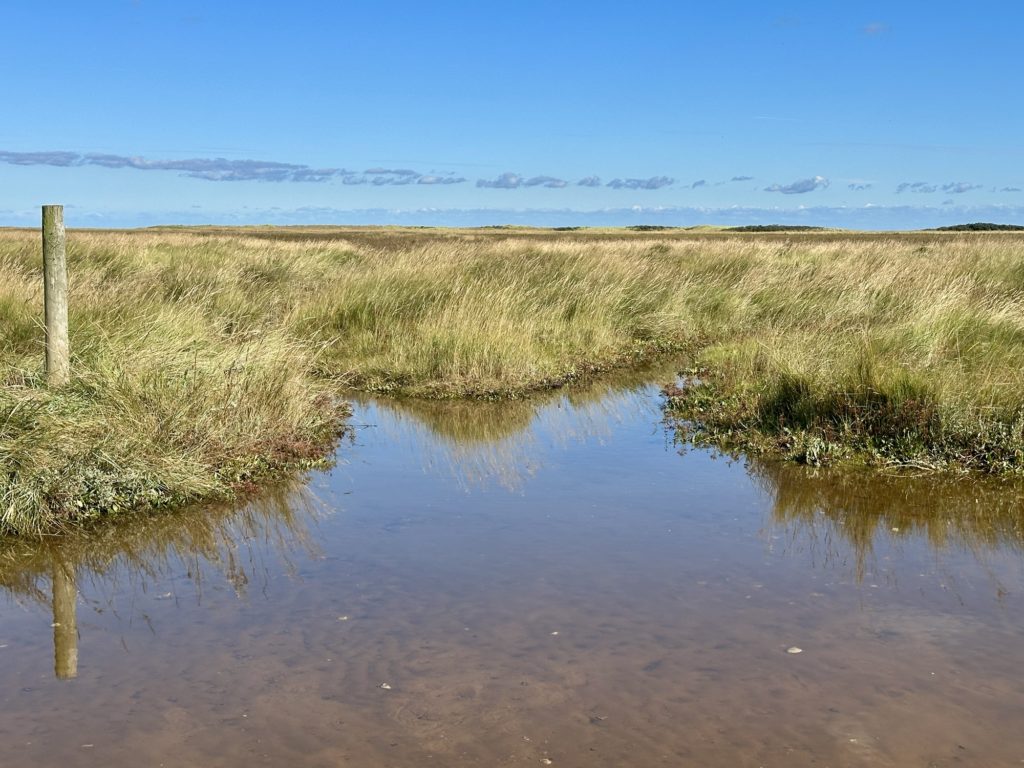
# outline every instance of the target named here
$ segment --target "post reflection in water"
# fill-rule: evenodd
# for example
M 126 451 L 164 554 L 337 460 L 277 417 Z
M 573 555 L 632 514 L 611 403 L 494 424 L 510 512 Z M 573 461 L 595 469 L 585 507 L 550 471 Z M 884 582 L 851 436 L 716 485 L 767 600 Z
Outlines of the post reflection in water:
M 258 580 L 261 565 L 252 543 L 269 544 L 276 557 L 287 564 L 293 552 L 308 554 L 318 551 L 309 527 L 323 515 L 323 507 L 306 489 L 280 487 L 243 506 L 213 505 L 123 520 L 115 524 L 82 531 L 36 544 L 22 540 L 0 544 L 0 587 L 13 598 L 48 603 L 51 611 L 55 678 L 67 681 L 79 676 L 79 583 L 85 581 L 113 601 L 115 593 L 145 593 L 149 583 L 183 570 L 194 587 L 196 600 L 201 600 L 204 584 L 210 573 L 217 573 L 242 597 L 251 581 Z M 101 599 L 89 606 L 94 610 L 107 610 Z M 44 587 L 48 576 L 50 590 Z
M 65 680 L 77 677 L 78 668 L 77 589 L 74 570 L 55 556 L 52 563 L 52 599 L 55 676 L 59 679 Z

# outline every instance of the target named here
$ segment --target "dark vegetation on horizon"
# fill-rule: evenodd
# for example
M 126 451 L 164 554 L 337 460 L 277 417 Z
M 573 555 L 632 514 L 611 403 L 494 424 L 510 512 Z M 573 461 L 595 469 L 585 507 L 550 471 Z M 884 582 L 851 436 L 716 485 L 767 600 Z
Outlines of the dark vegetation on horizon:
M 726 228 L 724 231 L 731 232 L 752 232 L 757 233 L 782 232 L 823 231 L 828 228 L 818 226 L 800 225 L 768 224 L 766 225 L 746 225 Z
M 1000 224 L 984 222 L 970 223 L 946 226 L 933 228 L 931 231 L 970 232 L 999 231 L 1024 231 L 1024 225 L 1004 224 Z

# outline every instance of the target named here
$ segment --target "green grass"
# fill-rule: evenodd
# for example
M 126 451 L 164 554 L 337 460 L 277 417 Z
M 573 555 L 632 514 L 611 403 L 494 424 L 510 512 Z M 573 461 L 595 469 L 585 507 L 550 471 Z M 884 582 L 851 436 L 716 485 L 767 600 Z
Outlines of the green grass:
M 691 385 L 670 391 L 668 406 L 684 436 L 746 451 L 779 454 L 814 466 L 853 460 L 876 465 L 974 469 L 994 473 L 1021 473 L 1024 461 L 1024 240 L 1003 237 L 921 242 L 907 236 L 884 243 L 851 241 L 826 247 L 794 247 L 760 255 L 715 292 L 729 306 L 719 319 L 722 328 L 699 354 Z
M 42 384 L 42 305 L 38 233 L 0 231 L 0 530 L 33 534 L 128 510 L 230 496 L 263 478 L 312 463 L 327 452 L 342 425 L 345 387 L 406 396 L 506 398 L 643 361 L 668 350 L 691 350 L 705 382 L 671 401 L 680 417 L 705 436 L 757 435 L 803 460 L 834 460 L 854 454 L 873 460 L 1021 472 L 1024 336 L 1024 237 L 1011 234 L 922 234 L 914 235 L 649 233 L 597 230 L 561 233 L 527 230 L 207 229 L 70 233 L 72 385 L 56 392 Z M 717 404 L 701 416 L 691 407 L 700 399 Z

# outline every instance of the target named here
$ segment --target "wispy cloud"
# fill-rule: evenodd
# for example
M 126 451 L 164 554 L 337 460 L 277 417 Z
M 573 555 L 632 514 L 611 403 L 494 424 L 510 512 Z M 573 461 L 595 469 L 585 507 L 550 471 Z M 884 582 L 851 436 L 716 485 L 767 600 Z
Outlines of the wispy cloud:
M 896 193 L 910 192 L 928 194 L 934 193 L 940 190 L 948 194 L 962 194 L 982 188 L 983 185 L 964 182 L 950 182 L 942 185 L 930 183 L 918 181 L 920 182 L 904 182 L 899 184 L 896 188 Z
M 1022 191 L 1022 189 L 1018 187 L 1007 186 L 1000 189 L 999 191 L 1002 192 L 1016 193 Z
M 211 181 L 321 182 L 337 176 L 348 175 L 351 171 L 335 168 L 315 168 L 307 165 L 246 159 L 236 160 L 221 158 L 195 158 L 175 160 L 150 160 L 145 158 L 112 154 L 84 154 L 60 151 L 40 152 L 20 152 L 0 151 L 0 162 L 20 166 L 53 166 L 64 167 L 95 166 L 113 169 L 127 168 L 145 171 L 176 171 L 188 177 Z
M 468 179 L 451 173 L 424 173 L 408 168 L 372 167 L 361 172 L 337 168 L 319 168 L 302 164 L 247 159 L 195 158 L 163 160 L 117 154 L 58 151 L 20 152 L 0 150 L 0 164 L 27 166 L 79 167 L 90 166 L 111 169 L 176 172 L 186 177 L 215 182 L 323 182 L 335 180 L 345 185 L 397 186 L 413 185 L 451 185 L 465 183 Z M 475 182 L 478 188 L 504 189 L 531 188 L 562 189 L 568 187 L 571 182 L 555 176 L 544 174 L 527 177 L 507 171 L 492 179 L 480 179 Z M 616 189 L 651 190 L 670 185 L 675 181 L 665 175 L 646 179 L 615 179 L 604 186 Z M 598 176 L 588 176 L 575 183 L 585 187 L 599 187 L 603 184 Z
M 775 184 L 764 188 L 764 191 L 772 192 L 776 192 L 789 195 L 794 194 L 803 194 L 815 191 L 820 188 L 828 188 L 830 184 L 829 180 L 822 176 L 815 176 L 811 178 L 799 180 L 786 185 Z
M 982 188 L 982 184 L 973 184 L 965 182 L 953 182 L 942 185 L 942 190 L 945 192 L 955 194 L 961 194 Z
M 670 185 L 674 183 L 675 179 L 665 176 L 657 176 L 646 179 L 627 178 L 623 179 L 617 178 L 607 183 L 607 187 L 615 189 L 644 190 L 656 190 Z
M 703 179 L 695 181 L 691 184 L 691 189 L 695 189 L 697 188 L 706 186 L 707 184 L 706 180 Z
M 363 172 L 367 175 L 383 175 L 406 176 L 419 176 L 420 174 L 416 171 L 408 169 L 398 169 L 372 168 Z
M 20 152 L 0 151 L 0 162 L 8 164 L 25 166 L 40 165 L 65 167 L 77 165 L 82 156 L 76 153 L 58 151 L 44 152 Z
M 407 185 L 416 181 L 416 176 L 403 175 L 401 176 L 391 176 L 378 175 L 369 177 L 370 183 L 376 186 L 385 186 L 389 185 L 400 186 Z
M 467 181 L 466 178 L 453 176 L 423 175 L 417 178 L 416 183 L 424 185 L 436 185 L 434 184 L 446 185 L 463 183 Z
M 889 26 L 885 23 L 875 21 L 877 22 L 872 22 L 866 25 L 861 29 L 863 33 L 869 36 L 876 36 L 884 34 L 889 30 Z
M 345 172 L 340 177 L 343 184 L 350 185 L 370 184 L 374 186 L 403 186 L 415 184 L 430 185 L 443 185 L 464 183 L 467 179 L 451 174 L 442 175 L 436 174 L 422 174 L 416 170 L 405 169 L 371 168 L 360 174 Z
M 938 191 L 938 186 L 925 182 L 902 182 L 896 188 L 896 193 L 898 194 L 909 191 L 909 192 L 930 194 Z
M 506 172 L 493 179 L 478 179 L 475 185 L 479 188 L 502 189 L 516 189 L 522 187 L 540 187 L 552 189 L 559 189 L 567 187 L 569 182 L 559 178 L 547 175 L 540 175 L 527 178 L 513 172 Z
M 755 178 L 752 176 L 735 176 L 730 179 L 731 182 L 741 182 L 753 180 Z
M 546 188 L 550 188 L 557 189 L 566 187 L 569 182 L 552 176 L 535 176 L 523 182 L 523 186 L 530 187 L 540 186 Z
M 466 182 L 465 178 L 453 175 L 422 174 L 412 169 L 371 168 L 361 173 L 341 168 L 318 168 L 301 164 L 246 159 L 206 158 L 194 158 L 171 160 L 153 160 L 142 157 L 100 153 L 50 152 L 20 152 L 0 151 L 0 163 L 23 166 L 83 167 L 90 166 L 111 169 L 131 169 L 141 171 L 177 172 L 186 177 L 209 181 L 307 182 L 314 183 L 336 179 L 347 185 L 371 184 L 375 186 L 419 184 L 456 184 Z
M 525 180 L 519 175 L 511 172 L 507 172 L 500 175 L 495 179 L 491 180 L 483 179 L 478 179 L 475 185 L 479 188 L 504 189 L 515 189 L 521 187 Z
M 236 160 L 221 158 L 194 158 L 175 160 L 150 160 L 145 158 L 108 154 L 85 154 L 69 165 L 89 165 L 115 169 L 126 168 L 145 171 L 177 171 L 188 177 L 212 181 L 322 182 L 336 176 L 351 173 L 342 169 L 333 168 L 319 169 L 299 164 L 244 159 Z
M 475 184 L 478 188 L 501 189 L 517 189 L 523 187 L 541 187 L 555 189 L 560 189 L 568 186 L 569 182 L 563 179 L 546 175 L 540 175 L 527 178 L 513 172 L 506 172 L 493 179 L 478 179 Z M 657 176 L 645 179 L 631 178 L 616 178 L 603 186 L 615 189 L 646 190 L 655 190 L 673 184 L 675 180 L 666 176 Z M 577 181 L 575 186 L 594 187 L 600 187 L 602 183 L 598 176 L 588 176 Z
M 847 185 L 849 190 L 854 191 L 863 191 L 871 189 L 874 185 L 870 183 L 851 183 Z

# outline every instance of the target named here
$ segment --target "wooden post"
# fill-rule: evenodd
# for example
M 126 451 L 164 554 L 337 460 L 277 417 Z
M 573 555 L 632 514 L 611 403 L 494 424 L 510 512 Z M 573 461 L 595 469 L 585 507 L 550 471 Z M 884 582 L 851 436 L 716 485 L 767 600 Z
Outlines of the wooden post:
M 66 563 L 55 557 L 52 564 L 52 607 L 54 640 L 55 674 L 58 679 L 72 679 L 77 677 L 78 668 L 77 589 L 73 565 Z
M 48 385 L 55 387 L 62 386 L 68 382 L 70 374 L 68 327 L 68 298 L 66 256 L 66 240 L 62 205 L 43 205 L 42 210 L 42 232 L 44 283 L 45 325 L 45 363 Z

